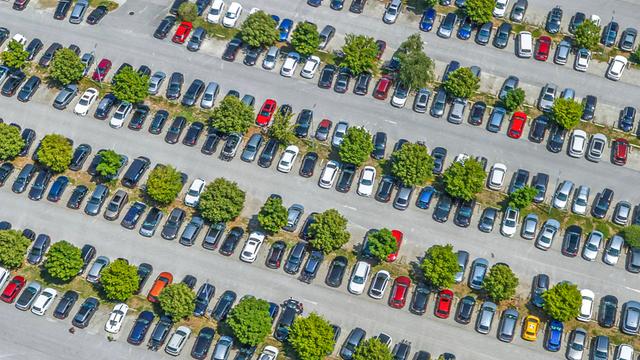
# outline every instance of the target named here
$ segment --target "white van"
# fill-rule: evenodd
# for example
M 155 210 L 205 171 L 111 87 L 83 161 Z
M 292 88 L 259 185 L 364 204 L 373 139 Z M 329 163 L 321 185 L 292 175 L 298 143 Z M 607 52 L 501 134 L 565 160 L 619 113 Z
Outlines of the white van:
M 517 56 L 524 58 L 530 58 L 532 55 L 533 42 L 531 32 L 523 31 L 518 34 L 516 43 L 517 49 Z

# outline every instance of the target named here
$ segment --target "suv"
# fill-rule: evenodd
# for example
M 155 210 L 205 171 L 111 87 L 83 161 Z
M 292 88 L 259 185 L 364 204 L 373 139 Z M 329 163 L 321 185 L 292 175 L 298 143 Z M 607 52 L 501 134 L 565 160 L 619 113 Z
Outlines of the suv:
M 131 188 L 135 187 L 142 177 L 150 165 L 150 161 L 147 157 L 139 156 L 132 163 L 128 169 L 125 173 L 122 179 L 122 184 L 127 187 Z

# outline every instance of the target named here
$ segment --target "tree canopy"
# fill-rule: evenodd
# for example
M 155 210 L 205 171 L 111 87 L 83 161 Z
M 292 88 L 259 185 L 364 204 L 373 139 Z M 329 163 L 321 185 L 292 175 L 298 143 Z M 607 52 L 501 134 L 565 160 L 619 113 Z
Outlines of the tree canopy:
M 519 283 L 518 279 L 511 269 L 506 264 L 496 264 L 490 269 L 483 282 L 483 288 L 487 293 L 488 296 L 496 302 L 499 302 L 510 299 L 515 295 L 516 289 Z
M 335 343 L 333 329 L 327 320 L 314 312 L 305 317 L 297 316 L 291 327 L 287 340 L 295 352 L 300 360 L 322 360 L 333 351 Z
M 100 153 L 100 161 L 96 168 L 96 172 L 101 176 L 107 178 L 115 176 L 120 168 L 122 159 L 121 155 L 113 150 L 105 150 Z
M 273 116 L 273 120 L 271 125 L 268 130 L 268 134 L 270 138 L 277 140 L 281 144 L 286 146 L 292 144 L 296 139 L 294 132 L 294 127 L 289 120 L 292 118 L 293 114 L 289 112 L 283 115 L 281 111 L 277 111 Z
M 149 77 L 150 76 L 139 73 L 130 66 L 127 66 L 121 70 L 118 74 L 114 76 L 112 88 L 111 87 L 112 92 L 120 101 L 127 102 L 134 104 L 142 102 L 148 95 Z
M 373 150 L 373 146 L 371 134 L 363 127 L 357 127 L 353 126 L 348 128 L 341 144 L 338 150 L 339 157 L 342 162 L 352 164 L 358 166 L 362 165 L 369 157 L 370 154 Z
M 378 60 L 377 59 L 378 49 L 376 44 L 374 38 L 363 35 L 347 34 L 345 38 L 345 43 L 342 48 L 344 56 L 341 60 L 341 65 L 350 69 L 353 75 L 356 76 L 365 72 L 373 72 L 377 65 Z
M 632 248 L 640 248 L 640 225 L 633 224 L 624 228 L 620 232 L 620 234 L 624 239 L 627 245 Z
M 104 268 L 100 276 L 100 282 L 105 298 L 110 300 L 123 302 L 126 301 L 138 291 L 139 283 L 139 276 L 137 272 L 137 268 L 133 265 L 128 264 L 124 259 L 116 259 Z
M 432 178 L 434 162 L 432 157 L 430 156 L 426 147 L 420 144 L 410 143 L 405 143 L 402 147 L 391 155 L 391 173 L 403 184 L 407 186 L 416 186 L 421 185 Z
M 240 35 L 243 41 L 248 45 L 254 47 L 264 47 L 273 45 L 279 38 L 279 34 L 276 21 L 269 15 L 263 11 L 257 11 L 256 13 L 250 14 L 242 24 L 240 30 Z
M 24 48 L 22 44 L 17 41 L 12 39 L 10 40 L 6 49 L 0 54 L 0 58 L 5 66 L 14 69 L 21 69 L 25 67 L 29 54 Z
M 587 19 L 579 25 L 575 29 L 573 41 L 576 48 L 585 48 L 592 51 L 597 50 L 599 46 L 600 35 L 601 33 L 601 28 L 589 19 Z
M 469 16 L 472 21 L 479 24 L 485 23 L 491 21 L 493 17 L 493 10 L 496 4 L 494 0 L 466 0 L 465 2 L 464 13 Z
M 269 312 L 269 304 L 267 301 L 253 297 L 245 297 L 238 302 L 231 310 L 225 321 L 227 325 L 231 328 L 235 338 L 241 343 L 250 346 L 255 346 L 263 342 L 266 336 L 270 333 L 272 325 L 272 319 Z
M 454 198 L 458 198 L 467 201 L 474 199 L 479 192 L 483 189 L 486 177 L 486 173 L 483 168 L 482 164 L 476 160 L 471 158 L 461 162 L 454 162 L 443 174 L 443 182 L 445 187 L 445 191 Z
M 310 232 L 311 238 L 310 242 L 313 247 L 327 254 L 340 248 L 350 240 L 350 233 L 346 230 L 347 223 L 347 219 L 343 216 L 335 209 L 329 209 L 315 216 L 315 220 L 310 226 Z
M 165 314 L 169 315 L 172 319 L 177 320 L 185 318 L 193 313 L 195 309 L 195 294 L 185 283 L 174 283 L 166 286 L 161 292 L 158 299 L 161 308 Z
M 398 80 L 403 84 L 411 89 L 417 89 L 425 86 L 434 79 L 434 63 L 432 59 L 427 56 L 423 51 L 423 43 L 420 34 L 412 34 L 403 42 L 399 48 L 398 55 L 400 66 L 398 73 Z
M 527 185 L 522 188 L 516 190 L 509 195 L 508 203 L 509 207 L 516 208 L 521 210 L 529 206 L 532 202 L 538 192 L 536 188 Z
M 378 231 L 369 234 L 367 244 L 368 249 L 370 254 L 374 257 L 380 261 L 386 261 L 389 255 L 397 251 L 398 249 L 397 243 L 390 230 L 386 228 L 383 228 Z
M 61 172 L 67 169 L 72 159 L 73 153 L 73 149 L 69 140 L 64 136 L 57 134 L 47 134 L 41 141 L 37 154 L 38 158 L 38 162 L 46 166 L 55 172 Z
M 0 123 L 0 159 L 2 161 L 15 158 L 21 151 L 24 147 L 25 143 L 21 136 L 20 130 L 16 127 L 5 123 Z
M 198 207 L 203 218 L 211 223 L 226 222 L 234 219 L 239 215 L 243 208 L 245 199 L 245 192 L 238 187 L 237 183 L 229 181 L 223 178 L 217 178 L 206 186 L 200 197 Z
M 181 173 L 172 166 L 167 165 L 165 166 L 156 166 L 150 173 L 146 184 L 145 191 L 149 197 L 158 203 L 164 205 L 169 204 L 176 199 L 183 186 Z
M 556 98 L 552 107 L 551 117 L 558 125 L 567 130 L 571 130 L 579 123 L 584 109 L 582 104 L 571 99 L 560 98 Z
M 49 275 L 53 278 L 62 281 L 68 281 L 75 277 L 83 267 L 84 262 L 81 256 L 81 250 L 72 244 L 64 240 L 53 243 L 48 252 L 46 260 L 44 263 L 44 267 Z
M 525 97 L 525 91 L 521 88 L 510 89 L 506 94 L 502 103 L 504 107 L 508 112 L 512 112 L 518 109 L 524 103 Z
M 181 3 L 178 9 L 178 18 L 180 21 L 193 22 L 198 18 L 198 10 L 196 4 L 192 2 L 187 2 Z
M 393 360 L 391 352 L 388 345 L 384 344 L 376 337 L 372 337 L 365 340 L 357 347 L 355 352 L 351 360 Z
M 449 73 L 445 82 L 444 80 L 443 86 L 448 95 L 455 98 L 460 98 L 467 99 L 474 95 L 480 86 L 480 81 L 478 77 L 474 75 L 470 68 L 466 67 L 461 67 Z
M 233 96 L 226 96 L 212 112 L 212 125 L 221 132 L 226 133 L 238 132 L 244 134 L 253 123 L 254 119 L 254 112 L 253 108 L 245 104 L 239 99 Z
M 85 64 L 82 62 L 80 57 L 72 50 L 67 48 L 63 48 L 55 52 L 49 68 L 49 77 L 61 85 L 65 86 L 71 83 L 75 83 L 82 79 L 85 67 Z
M 258 214 L 258 221 L 263 229 L 272 234 L 278 232 L 283 227 L 287 225 L 288 212 L 286 207 L 282 206 L 282 198 L 278 197 L 269 197 L 261 208 Z
M 318 48 L 320 41 L 319 33 L 317 27 L 314 23 L 304 21 L 298 23 L 292 33 L 291 44 L 297 53 L 304 57 L 307 57 L 313 54 Z
M 458 262 L 457 255 L 454 253 L 452 245 L 448 244 L 449 245 L 434 245 L 429 248 L 426 253 L 421 264 L 422 269 L 425 277 L 430 284 L 437 288 L 446 288 L 452 286 L 455 282 L 455 275 L 460 269 Z
M 21 232 L 14 230 L 0 230 L 0 264 L 4 267 L 10 269 L 17 269 L 22 265 L 24 258 L 31 243 L 29 239 L 23 236 Z
M 577 286 L 568 282 L 562 282 L 557 284 L 542 294 L 544 301 L 544 305 L 543 307 L 548 316 L 549 316 L 553 319 L 564 322 L 569 320 L 578 316 L 580 307 L 582 302 L 582 298 Z

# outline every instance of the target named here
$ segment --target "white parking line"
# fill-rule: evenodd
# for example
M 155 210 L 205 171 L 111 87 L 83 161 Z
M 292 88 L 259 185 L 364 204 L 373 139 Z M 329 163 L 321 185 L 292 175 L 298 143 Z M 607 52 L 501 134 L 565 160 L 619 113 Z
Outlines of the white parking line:
M 640 290 L 629 287 L 625 287 L 625 289 L 633 291 L 637 293 L 640 293 Z
M 343 205 L 343 207 L 349 209 L 353 211 L 357 211 L 357 208 L 346 205 Z

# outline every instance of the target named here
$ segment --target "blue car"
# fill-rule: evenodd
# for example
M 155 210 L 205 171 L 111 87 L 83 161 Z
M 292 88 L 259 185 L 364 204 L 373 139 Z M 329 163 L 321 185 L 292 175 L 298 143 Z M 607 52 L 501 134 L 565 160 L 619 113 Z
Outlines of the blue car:
M 545 348 L 549 351 L 556 352 L 560 350 L 562 341 L 563 331 L 563 323 L 556 320 L 552 320 L 548 326 L 547 337 L 545 343 Z
M 473 27 L 473 23 L 469 17 L 465 17 L 460 23 L 459 28 L 457 34 L 458 39 L 466 40 L 470 38 Z
M 141 344 L 144 340 L 147 333 L 154 319 L 154 314 L 150 311 L 142 311 L 139 315 L 127 339 L 128 342 L 133 345 L 137 345 Z
M 279 41 L 287 41 L 289 35 L 293 26 L 293 21 L 290 19 L 285 19 L 287 18 L 283 19 L 278 28 L 280 32 L 279 39 Z
M 426 187 L 422 189 L 420 193 L 416 202 L 416 206 L 421 209 L 428 209 L 436 191 L 434 187 L 430 186 L 426 186 Z
M 437 15 L 436 10 L 432 8 L 428 8 L 428 9 L 424 11 L 422 18 L 419 25 L 421 31 L 427 31 L 425 32 L 431 31 Z
M 331 9 L 336 10 L 340 10 L 343 8 L 345 0 L 331 0 L 330 5 Z
M 307 4 L 314 7 L 318 7 L 322 4 L 322 0 L 307 0 Z
M 69 179 L 65 176 L 59 176 L 55 181 L 50 189 L 49 194 L 48 192 L 47 199 L 50 201 L 55 202 L 59 201 L 61 197 L 69 182 Z
M 279 305 L 272 302 L 269 302 L 269 314 L 272 319 L 272 323 L 275 321 L 279 313 L 280 307 Z
M 279 23 L 280 23 L 280 19 L 279 16 L 275 15 L 271 15 L 271 18 L 275 21 L 276 25 L 276 29 L 277 28 Z
M 197 8 L 197 12 L 198 16 L 201 16 L 206 8 L 210 5 L 211 5 L 211 0 L 197 0 L 196 3 Z

